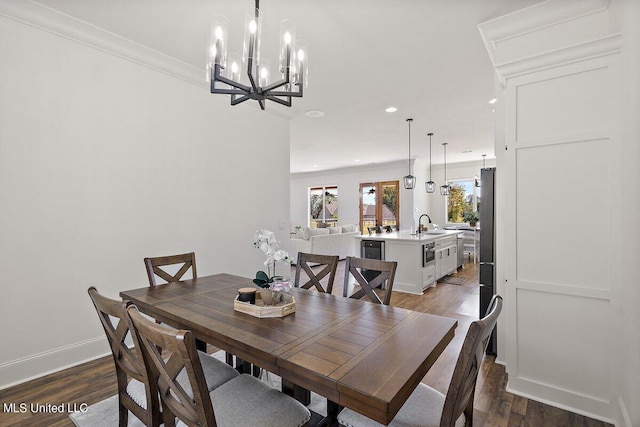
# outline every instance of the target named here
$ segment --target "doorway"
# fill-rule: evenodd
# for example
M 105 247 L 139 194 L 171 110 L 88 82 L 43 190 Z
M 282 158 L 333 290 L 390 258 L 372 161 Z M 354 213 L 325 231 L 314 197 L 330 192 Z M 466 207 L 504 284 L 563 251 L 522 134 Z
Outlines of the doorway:
M 388 226 L 395 230 L 399 230 L 399 181 L 384 181 L 386 182 L 368 183 L 361 183 L 359 192 L 360 196 L 360 228 L 363 233 L 367 231 L 369 227 L 378 227 L 382 228 Z

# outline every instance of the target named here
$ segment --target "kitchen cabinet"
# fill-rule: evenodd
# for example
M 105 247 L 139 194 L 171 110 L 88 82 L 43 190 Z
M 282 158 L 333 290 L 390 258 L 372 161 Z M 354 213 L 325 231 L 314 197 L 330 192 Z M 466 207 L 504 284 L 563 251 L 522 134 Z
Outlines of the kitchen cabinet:
M 435 265 L 435 274 L 437 279 L 452 273 L 457 270 L 457 240 L 456 236 L 449 236 L 444 238 L 436 240 Z
M 462 232 L 443 230 L 436 233 L 424 233 L 420 235 L 414 235 L 406 231 L 356 236 L 355 241 L 358 254 L 361 250 L 360 246 L 362 240 L 384 242 L 384 253 L 379 256 L 388 261 L 398 261 L 398 266 L 396 272 L 393 290 L 421 295 L 426 288 L 436 285 L 438 279 L 457 270 L 457 242 L 458 236 Z M 425 248 L 426 244 L 434 244 L 435 254 L 435 260 L 425 263 Z

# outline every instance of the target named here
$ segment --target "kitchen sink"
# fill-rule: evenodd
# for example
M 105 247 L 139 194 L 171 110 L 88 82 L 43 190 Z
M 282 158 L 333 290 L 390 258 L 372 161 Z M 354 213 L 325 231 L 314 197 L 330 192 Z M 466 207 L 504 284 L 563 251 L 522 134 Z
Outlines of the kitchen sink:
M 423 234 L 432 235 L 437 235 L 446 234 L 446 230 L 431 230 L 426 232 Z

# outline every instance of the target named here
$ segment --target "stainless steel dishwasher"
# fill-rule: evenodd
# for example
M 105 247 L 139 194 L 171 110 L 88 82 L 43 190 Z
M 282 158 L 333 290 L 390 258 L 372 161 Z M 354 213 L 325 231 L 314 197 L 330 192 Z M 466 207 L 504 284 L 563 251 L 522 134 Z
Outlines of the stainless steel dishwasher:
M 384 241 L 376 240 L 362 240 L 361 245 L 361 257 L 370 259 L 383 260 L 385 259 L 385 248 Z M 364 278 L 370 281 L 381 273 L 374 271 L 366 270 L 362 270 L 362 274 Z

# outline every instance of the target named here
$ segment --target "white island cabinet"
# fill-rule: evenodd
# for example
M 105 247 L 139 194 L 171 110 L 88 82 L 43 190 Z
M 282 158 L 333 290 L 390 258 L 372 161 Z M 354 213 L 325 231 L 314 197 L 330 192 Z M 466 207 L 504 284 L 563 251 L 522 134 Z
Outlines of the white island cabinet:
M 356 236 L 356 255 L 365 256 L 361 251 L 362 241 L 375 241 L 382 242 L 385 248 L 380 252 L 383 259 L 389 261 L 396 261 L 398 265 L 392 290 L 421 295 L 425 289 L 436 284 L 438 279 L 455 271 L 457 264 L 457 235 L 462 232 L 451 230 L 440 230 L 438 234 L 424 233 L 420 235 L 413 235 L 406 231 Z M 425 245 L 434 244 L 435 259 L 429 262 L 425 262 Z
M 435 241 L 435 274 L 437 279 L 452 273 L 457 270 L 457 235 L 441 237 Z

